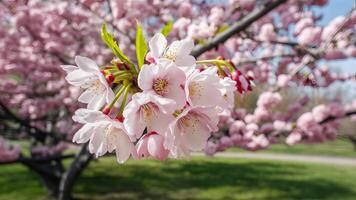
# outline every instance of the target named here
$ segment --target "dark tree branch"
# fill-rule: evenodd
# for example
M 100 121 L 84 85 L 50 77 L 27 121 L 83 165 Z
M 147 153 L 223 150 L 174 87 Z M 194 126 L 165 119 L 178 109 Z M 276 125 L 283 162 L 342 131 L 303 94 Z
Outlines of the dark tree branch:
M 38 140 L 43 142 L 45 139 L 46 135 L 50 134 L 49 133 L 40 129 L 36 127 L 31 125 L 27 120 L 22 119 L 13 113 L 4 103 L 0 101 L 0 107 L 1 109 L 9 118 L 10 119 L 16 122 L 20 125 L 28 129 L 29 130 L 29 134 Z
M 286 54 L 278 54 L 269 56 L 265 56 L 254 59 L 250 59 L 250 60 L 248 59 L 242 60 L 235 64 L 246 64 L 255 63 L 261 60 L 269 60 L 281 57 L 285 58 L 286 57 L 293 57 L 298 56 L 298 55 L 290 53 Z
M 48 191 L 51 195 L 55 197 L 58 196 L 59 186 L 60 181 L 61 177 L 65 170 L 63 167 L 61 160 L 69 158 L 73 158 L 74 157 L 73 153 L 68 155 L 54 155 L 42 157 L 34 157 L 30 158 L 24 157 L 19 157 L 17 160 L 4 162 L 0 162 L 0 166 L 2 164 L 9 164 L 20 163 L 24 165 L 39 175 L 41 180 Z
M 254 22 L 256 21 L 267 14 L 272 10 L 282 4 L 286 2 L 288 0 L 275 0 L 277 1 L 267 3 L 263 6 L 260 8 L 253 11 L 242 19 L 223 32 L 219 34 L 206 44 L 203 45 L 199 45 L 194 48 L 191 54 L 195 57 L 199 56 L 205 52 L 210 50 L 216 47 L 220 44 L 224 42 L 231 37 L 236 34 L 244 30 Z
M 22 156 L 15 160 L 9 161 L 0 161 L 0 165 L 6 164 L 21 163 L 39 163 L 51 161 L 56 160 L 60 160 L 65 159 L 72 158 L 76 155 L 72 154 L 64 155 L 56 154 L 58 155 L 53 155 L 41 157 L 29 157 L 31 158 L 26 157 L 22 157 Z
M 342 116 L 340 117 L 330 116 L 326 118 L 320 122 L 318 123 L 321 124 L 328 123 L 328 122 L 338 119 L 351 116 L 354 115 L 356 115 L 356 109 L 355 111 L 351 111 L 347 112 Z

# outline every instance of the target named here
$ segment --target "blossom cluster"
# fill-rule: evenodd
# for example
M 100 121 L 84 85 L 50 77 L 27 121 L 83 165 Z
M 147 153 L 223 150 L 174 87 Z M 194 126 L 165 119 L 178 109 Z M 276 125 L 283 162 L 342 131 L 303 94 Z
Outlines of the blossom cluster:
M 263 92 L 257 101 L 257 106 L 253 113 L 248 114 L 246 110 L 242 108 L 235 109 L 231 115 L 220 115 L 219 124 L 220 130 L 212 135 L 207 144 L 205 151 L 207 155 L 214 155 L 216 152 L 223 151 L 231 147 L 236 147 L 254 151 L 264 149 L 273 144 L 281 140 L 288 145 L 294 145 L 302 142 L 317 143 L 336 139 L 337 134 L 341 124 L 340 119 L 344 116 L 347 111 L 354 111 L 356 101 L 349 105 L 344 105 L 339 102 L 333 102 L 326 104 L 320 104 L 316 106 L 310 111 L 306 110 L 302 112 L 302 108 L 308 104 L 309 98 L 305 96 L 287 107 L 285 113 L 280 112 L 272 109 L 281 104 L 283 97 L 277 92 Z M 329 117 L 334 119 L 328 121 Z
M 0 161 L 11 161 L 15 160 L 19 157 L 20 153 L 20 147 L 18 146 L 12 146 L 7 143 L 1 136 L 0 139 Z
M 251 89 L 250 82 L 241 74 L 232 73 L 235 69 L 229 62 L 222 60 L 215 60 L 197 61 L 193 56 L 189 55 L 194 46 L 194 42 L 189 39 L 175 41 L 168 47 L 166 37 L 160 33 L 156 33 L 149 42 L 149 51 L 145 57 L 146 63 L 137 68 L 118 59 L 112 61 L 113 65 L 100 68 L 96 63 L 88 58 L 79 56 L 75 58 L 77 66 L 65 65 L 61 67 L 68 73 L 66 80 L 74 86 L 82 88 L 84 92 L 79 96 L 78 101 L 87 104 L 87 108 L 83 108 L 76 111 L 72 120 L 84 124 L 73 137 L 73 142 L 80 143 L 85 143 L 89 141 L 89 151 L 98 157 L 115 150 L 118 162 L 123 164 L 131 155 L 135 158 L 152 157 L 161 160 L 165 159 L 169 156 L 176 159 L 187 158 L 191 151 L 198 151 L 204 149 L 211 133 L 218 130 L 219 113 L 229 113 L 234 106 L 234 96 L 237 87 L 242 92 Z

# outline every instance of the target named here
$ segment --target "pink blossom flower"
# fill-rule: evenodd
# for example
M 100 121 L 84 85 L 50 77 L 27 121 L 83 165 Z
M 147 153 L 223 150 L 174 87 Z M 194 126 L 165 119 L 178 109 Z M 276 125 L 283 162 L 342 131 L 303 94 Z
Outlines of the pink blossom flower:
M 210 141 L 208 141 L 205 147 L 205 150 L 204 150 L 207 155 L 211 156 L 215 154 L 217 150 L 218 146 L 217 144 Z
M 196 70 L 189 75 L 186 81 L 185 88 L 186 95 L 188 103 L 192 106 L 216 106 L 222 104 L 222 98 L 220 88 L 220 80 L 217 74 L 217 69 L 212 67 L 200 72 Z
M 241 134 L 246 131 L 245 128 L 245 124 L 244 122 L 240 120 L 237 120 L 233 123 L 232 123 L 229 129 L 229 134 L 232 135 L 237 134 Z
M 304 29 L 303 30 L 300 34 L 299 34 L 297 38 L 299 43 L 302 45 L 318 44 L 320 43 L 321 29 L 320 27 L 308 27 Z
M 275 130 L 280 131 L 290 131 L 292 129 L 292 125 L 289 123 L 284 121 L 278 120 L 277 120 L 273 122 L 273 126 Z
M 273 24 L 272 24 L 268 23 L 270 24 L 265 24 L 262 26 L 258 36 L 260 40 L 265 41 L 271 41 L 276 40 L 277 35 L 276 34 L 274 31 L 274 27 Z
M 343 23 L 345 19 L 345 17 L 343 16 L 339 16 L 335 18 L 323 29 L 321 37 L 321 39 L 325 41 L 329 39 L 338 29 Z
M 257 123 L 258 121 L 257 117 L 255 115 L 251 114 L 247 114 L 245 117 L 245 119 L 244 119 L 246 123 Z
M 258 121 L 267 120 L 271 117 L 269 112 L 266 108 L 262 107 L 257 107 L 254 112 L 255 119 Z
M 277 81 L 277 85 L 282 88 L 283 88 L 287 87 L 291 78 L 290 75 L 284 74 L 282 74 L 278 76 Z
M 253 135 L 250 142 L 246 144 L 246 147 L 250 150 L 255 150 L 262 149 L 266 148 L 269 144 L 269 142 L 265 135 L 263 134 L 261 134 L 257 136 Z
M 140 139 L 136 145 L 137 152 L 138 156 L 148 157 L 151 156 L 156 159 L 160 160 L 164 160 L 168 157 L 169 153 L 170 152 L 166 149 L 165 149 L 163 144 L 164 142 L 164 137 L 161 135 L 155 132 L 151 132 L 147 134 L 146 134 Z
M 276 106 L 277 105 L 282 101 L 282 99 L 281 95 L 277 92 L 265 92 L 260 95 L 258 100 L 257 102 L 257 106 L 260 107 L 267 109 L 269 109 Z
M 134 152 L 134 146 L 129 137 L 127 132 L 124 127 L 122 123 L 117 120 L 113 120 L 108 116 L 99 111 L 96 111 L 84 109 L 79 109 L 74 113 L 73 120 L 80 123 L 84 124 L 84 126 L 76 132 L 73 138 L 73 142 L 80 143 L 85 143 L 89 141 L 89 151 L 97 156 L 96 157 L 102 156 L 108 152 L 112 153 L 115 149 L 118 163 L 123 163 L 129 158 L 131 154 L 135 155 Z
M 340 117 L 344 115 L 345 114 L 345 110 L 342 104 L 341 104 L 337 102 L 333 102 L 328 105 L 330 115 L 336 117 Z
M 141 89 L 145 91 L 152 91 L 158 95 L 175 101 L 176 109 L 180 109 L 185 105 L 186 101 L 185 92 L 182 87 L 185 82 L 185 73 L 180 69 L 176 67 L 174 63 L 164 61 L 160 61 L 156 64 L 144 65 L 141 70 L 138 77 L 138 84 Z
M 75 61 L 78 67 L 69 65 L 62 65 L 62 67 L 68 74 L 65 79 L 71 84 L 78 87 L 85 89 L 85 91 L 79 96 L 78 101 L 84 103 L 88 104 L 87 108 L 89 109 L 98 110 L 102 108 L 105 103 L 110 103 L 114 97 L 114 93 L 108 84 L 104 76 L 95 62 L 88 58 L 83 57 L 79 56 L 76 56 Z
M 264 124 L 261 126 L 259 131 L 264 134 L 266 134 L 272 132 L 274 129 L 274 125 L 271 123 L 268 123 Z
M 0 135 L 0 161 L 11 161 L 15 160 L 20 156 L 21 150 L 19 146 L 10 146 Z
M 148 132 L 154 131 L 161 134 L 165 133 L 169 123 L 173 120 L 173 114 L 175 107 L 175 102 L 172 100 L 158 96 L 152 91 L 148 91 L 150 92 L 145 92 L 133 94 L 131 102 L 125 107 L 123 114 L 125 127 L 131 137 L 136 138 L 140 138 L 146 128 Z
M 188 18 L 192 16 L 192 5 L 188 2 L 182 2 L 179 7 L 179 10 L 178 10 L 181 17 L 188 17 Z
M 314 24 L 314 20 L 312 18 L 308 17 L 309 18 L 303 18 L 298 21 L 295 26 L 295 29 L 294 34 L 297 35 L 301 33 L 304 29 L 308 27 L 312 27 Z
M 219 144 L 220 144 L 219 148 L 225 149 L 230 147 L 233 146 L 233 142 L 230 137 L 224 136 L 220 138 Z
M 324 55 L 324 59 L 328 60 L 332 60 L 343 59 L 347 58 L 347 55 L 340 49 L 332 48 L 330 48 L 326 50 Z
M 347 52 L 348 56 L 352 57 L 356 57 L 356 47 L 351 45 L 351 46 L 347 48 Z
M 314 119 L 318 122 L 319 122 L 325 119 L 329 114 L 329 108 L 323 104 L 322 104 L 320 105 L 319 105 L 313 108 L 312 112 Z
M 299 128 L 308 135 L 311 136 L 319 134 L 321 134 L 322 130 L 322 128 L 315 119 L 312 113 L 310 112 L 306 112 L 299 117 L 297 121 L 297 127 Z
M 235 93 L 236 89 L 235 88 L 236 82 L 231 79 L 232 78 L 225 77 L 224 79 L 220 79 L 219 84 L 220 88 L 219 89 L 221 93 L 222 97 L 222 100 L 220 106 L 223 110 L 227 110 L 229 114 L 230 112 L 234 107 Z
M 167 49 L 167 41 L 163 34 L 159 33 L 158 33 L 154 35 L 154 36 L 149 42 L 150 52 L 149 52 L 152 57 L 156 63 L 161 58 L 170 60 L 174 62 L 177 66 L 182 68 L 183 69 L 194 67 L 196 63 L 196 59 L 193 56 L 189 55 L 192 50 L 194 46 L 194 42 L 192 40 L 188 39 L 181 40 L 179 41 L 174 41 Z
M 257 0 L 230 0 L 230 4 L 236 4 L 249 11 L 250 11 L 254 8 L 256 1 Z
M 288 135 L 287 139 L 286 137 L 286 142 L 287 144 L 292 146 L 293 145 L 294 145 L 300 141 L 301 141 L 302 137 L 302 135 L 299 131 L 295 131 Z
M 190 107 L 181 112 L 170 125 L 168 130 L 165 135 L 165 147 L 170 150 L 171 154 L 174 158 L 180 158 L 189 157 L 191 151 L 198 151 L 203 149 L 206 145 L 206 143 L 212 132 L 217 131 L 218 117 L 216 114 L 217 110 L 212 108 L 194 107 Z

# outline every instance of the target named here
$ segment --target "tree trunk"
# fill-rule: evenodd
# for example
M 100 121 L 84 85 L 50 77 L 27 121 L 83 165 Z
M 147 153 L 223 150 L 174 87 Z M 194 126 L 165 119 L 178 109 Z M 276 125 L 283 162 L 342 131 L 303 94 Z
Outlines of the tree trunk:
M 353 145 L 355 152 L 356 150 L 356 136 L 349 135 L 347 136 L 349 140 L 350 140 Z
M 58 200 L 71 200 L 72 198 L 72 191 L 75 181 L 77 180 L 81 173 L 90 162 L 92 159 L 92 154 L 89 153 L 88 148 L 88 144 L 85 144 L 81 149 L 72 162 L 70 167 L 68 169 L 62 176 L 62 177 L 60 181 L 59 188 Z
M 57 161 L 49 161 L 37 163 L 31 162 L 23 162 L 23 164 L 27 166 L 29 168 L 37 173 L 40 177 L 43 184 L 51 196 L 58 197 L 60 179 L 62 174 L 64 173 L 64 170 L 62 165 L 60 161 L 59 160 Z

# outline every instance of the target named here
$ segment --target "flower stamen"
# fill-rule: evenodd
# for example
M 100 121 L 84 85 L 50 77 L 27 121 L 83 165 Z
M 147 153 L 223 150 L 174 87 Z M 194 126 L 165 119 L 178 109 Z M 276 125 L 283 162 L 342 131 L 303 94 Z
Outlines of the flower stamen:
M 160 95 L 164 95 L 164 94 L 168 93 L 168 81 L 164 79 L 158 79 L 154 81 L 153 85 L 153 89 L 156 93 Z

